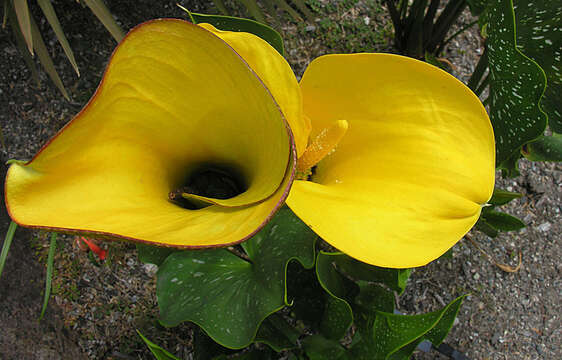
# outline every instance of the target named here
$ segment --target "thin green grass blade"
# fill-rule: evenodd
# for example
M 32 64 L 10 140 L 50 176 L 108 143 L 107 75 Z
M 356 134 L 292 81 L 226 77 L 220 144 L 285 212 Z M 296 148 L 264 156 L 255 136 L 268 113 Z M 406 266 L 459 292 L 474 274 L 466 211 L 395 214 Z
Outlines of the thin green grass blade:
M 304 0 L 291 0 L 294 5 L 303 13 L 308 20 L 313 20 L 314 18 L 314 16 L 307 6 Z
M 20 28 L 28 48 L 30 54 L 34 55 L 33 40 L 33 36 L 31 26 L 31 19 L 27 2 L 27 0 L 13 0 L 13 5 Z
M 261 2 L 263 7 L 265 8 L 266 13 L 267 13 L 271 16 L 273 21 L 275 21 L 278 25 L 279 21 L 278 18 L 275 16 L 276 12 L 276 11 L 273 0 L 262 0 Z
M 224 15 L 229 15 L 228 9 L 226 7 L 223 1 L 221 0 L 213 0 L 213 2 L 219 11 L 220 12 Z
M 3 16 L 2 25 L 2 29 L 5 29 L 8 19 L 9 3 L 7 0 L 5 0 L 3 5 Z
M 111 34 L 117 42 L 120 42 L 123 38 L 125 34 L 121 28 L 116 22 L 112 16 L 109 10 L 104 3 L 100 0 L 83 0 L 85 4 L 89 7 L 94 14 L 102 23 Z
M 432 36 L 429 41 L 427 45 L 427 50 L 431 52 L 435 52 L 439 44 L 443 42 L 446 36 L 452 25 L 458 18 L 462 12 L 467 6 L 466 0 L 451 0 L 445 7 L 439 16 L 433 28 Z
M 50 0 L 37 0 L 37 1 L 54 32 L 65 53 L 71 64 L 78 76 L 80 76 L 80 74 L 73 52 L 63 31 L 55 11 L 52 5 Z
M 53 62 L 49 54 L 45 44 L 43 40 L 38 27 L 32 17 L 31 19 L 31 24 L 33 36 L 34 47 L 38 56 L 39 60 L 47 73 L 54 83 L 61 92 L 65 98 L 65 99 L 70 100 L 69 96 L 56 70 Z
M 14 236 L 17 227 L 16 223 L 12 221 L 9 226 L 6 235 L 2 248 L 2 250 L 0 254 L 0 277 L 1 277 L 4 265 Z
M 302 21 L 302 17 L 285 1 L 283 0 L 275 0 L 276 3 L 278 7 L 285 11 L 296 21 Z
M 448 38 L 441 43 L 439 48 L 436 52 L 437 54 L 440 53 L 445 46 L 447 44 L 456 37 L 471 27 L 477 24 L 479 20 L 477 19 L 467 24 L 460 29 Z
M 244 5 L 248 11 L 250 15 L 256 19 L 258 21 L 262 23 L 266 23 L 265 17 L 263 13 L 259 7 L 256 0 L 238 0 L 238 2 Z
M 424 50 L 431 37 L 433 30 L 434 22 L 436 14 L 440 4 L 440 0 L 432 0 L 428 7 L 424 17 L 423 26 L 423 46 Z
M 47 261 L 47 266 L 46 281 L 44 299 L 42 308 L 40 316 L 38 320 L 40 321 L 43 317 L 47 307 L 51 292 L 52 277 L 53 269 L 53 265 L 54 257 L 56 249 L 56 243 L 57 233 L 52 233 Z
M 151 352 L 157 360 L 179 360 L 179 359 L 169 352 L 158 345 L 147 339 L 138 329 L 136 330 L 138 334 L 147 346 Z
M 480 83 L 485 72 L 488 68 L 488 53 L 487 49 L 485 49 L 476 66 L 473 73 L 468 81 L 467 86 L 473 91 L 475 91 Z
M 16 40 L 16 44 L 18 48 L 18 50 L 22 56 L 27 66 L 30 70 L 32 74 L 32 77 L 37 85 L 38 87 L 40 84 L 40 82 L 38 73 L 33 59 L 27 48 L 23 35 L 21 32 L 19 25 L 15 19 L 15 14 L 13 9 L 9 8 L 10 14 L 8 17 L 14 36 Z

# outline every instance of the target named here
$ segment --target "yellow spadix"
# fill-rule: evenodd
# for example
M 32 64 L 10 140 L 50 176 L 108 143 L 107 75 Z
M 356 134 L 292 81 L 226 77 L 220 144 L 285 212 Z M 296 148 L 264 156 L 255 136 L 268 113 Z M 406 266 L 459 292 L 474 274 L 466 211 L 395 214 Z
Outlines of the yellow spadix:
M 99 88 L 85 108 L 28 163 L 15 163 L 9 169 L 6 180 L 6 204 L 12 219 L 20 225 L 62 231 L 89 233 L 176 247 L 201 247 L 223 245 L 242 241 L 257 232 L 283 203 L 292 181 L 296 157 L 291 133 L 278 104 L 259 77 L 233 49 L 210 31 L 183 21 L 167 19 L 151 21 L 132 30 L 114 52 Z M 196 210 L 185 209 L 168 199 L 170 192 L 182 188 L 194 174 L 218 168 L 222 172 L 234 171 L 231 180 L 240 188 L 237 195 L 219 198 L 200 196 L 203 201 L 212 205 Z

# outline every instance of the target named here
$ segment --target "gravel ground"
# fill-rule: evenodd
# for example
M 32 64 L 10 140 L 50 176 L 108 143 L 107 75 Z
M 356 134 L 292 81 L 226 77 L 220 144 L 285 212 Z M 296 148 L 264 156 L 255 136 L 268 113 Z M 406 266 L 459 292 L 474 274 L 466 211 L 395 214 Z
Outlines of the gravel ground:
M 524 196 L 504 207 L 503 211 L 521 217 L 528 226 L 519 232 L 504 233 L 493 240 L 474 231 L 471 236 L 480 249 L 500 263 L 517 266 L 517 253 L 522 253 L 522 266 L 517 273 L 504 272 L 470 242 L 464 239 L 454 247 L 452 259 L 441 259 L 414 271 L 405 293 L 399 301 L 399 310 L 405 313 L 419 313 L 435 310 L 459 295 L 470 293 L 446 342 L 474 359 L 562 359 L 560 351 L 560 255 L 562 167 L 558 164 L 521 161 L 521 176 L 515 179 L 503 179 L 498 175 L 498 186 L 507 190 L 521 192 Z M 188 358 L 191 346 L 192 328 L 184 324 L 169 332 L 156 325 L 157 308 L 154 293 L 154 268 L 139 263 L 133 245 L 109 243 L 109 260 L 100 265 L 77 249 L 71 237 L 59 236 L 59 250 L 56 255 L 52 297 L 46 318 L 39 325 L 36 320 L 40 308 L 45 256 L 48 243 L 46 234 L 19 229 L 0 286 L 0 359 L 110 358 L 117 359 L 152 358 L 134 332 L 136 327 L 153 340 L 181 358 Z M 43 74 L 41 87 L 35 85 L 8 32 L 0 32 L 0 124 L 3 130 L 6 146 L 0 153 L 2 162 L 11 158 L 28 159 L 85 104 L 93 92 L 115 43 L 88 11 L 81 11 L 79 4 L 55 2 L 55 7 L 65 9 L 59 15 L 74 51 L 83 76 L 76 78 L 50 30 L 43 31 L 59 72 L 73 100 L 67 103 Z M 310 60 L 322 54 L 340 52 L 381 51 L 392 52 L 391 41 L 392 28 L 384 10 L 378 2 L 360 1 L 353 6 L 333 5 L 339 2 L 315 1 L 321 17 L 305 23 L 284 22 L 280 29 L 284 35 L 288 59 L 297 75 L 301 75 Z M 172 1 L 150 2 L 128 0 L 111 6 L 111 10 L 125 29 L 153 17 L 182 16 Z M 470 75 L 482 50 L 477 28 L 473 28 L 451 42 L 444 55 L 455 66 L 454 74 L 465 81 Z M 204 12 L 206 1 L 181 1 L 183 6 Z M 1 214 L 0 230 L 3 234 L 8 223 L 6 216 Z M 416 359 L 434 359 L 437 355 L 418 353 Z M 461 20 L 466 23 L 471 19 L 467 13 Z M 43 20 L 39 27 L 49 29 Z M 41 18 L 34 8 L 36 19 Z

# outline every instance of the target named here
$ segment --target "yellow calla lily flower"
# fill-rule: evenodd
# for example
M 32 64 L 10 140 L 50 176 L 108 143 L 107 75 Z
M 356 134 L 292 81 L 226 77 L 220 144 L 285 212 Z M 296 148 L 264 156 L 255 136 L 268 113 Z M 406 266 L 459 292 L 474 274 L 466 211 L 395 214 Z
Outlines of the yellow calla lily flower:
M 390 54 L 325 55 L 314 60 L 306 70 L 300 83 L 304 110 L 300 120 L 286 114 L 294 134 L 299 157 L 297 168 L 304 179 L 294 181 L 287 204 L 312 230 L 337 249 L 361 261 L 382 267 L 403 268 L 422 266 L 442 255 L 468 232 L 478 220 L 482 206 L 490 199 L 494 186 L 495 143 L 491 123 L 481 102 L 466 86 L 449 74 L 429 64 L 409 58 Z M 230 44 L 255 70 L 268 86 L 275 97 L 293 89 L 267 80 L 288 77 L 288 66 L 278 64 L 284 60 L 267 43 L 251 34 L 219 31 L 208 25 L 202 25 Z
M 284 202 L 293 179 L 296 156 L 291 132 L 278 105 L 258 76 L 230 46 L 207 30 L 184 21 L 168 19 L 151 21 L 133 29 L 114 52 L 98 89 L 86 107 L 29 162 L 12 164 L 8 171 L 5 186 L 5 200 L 12 220 L 23 226 L 125 239 L 161 245 L 192 248 L 225 245 L 243 241 L 257 232 Z M 218 197 L 200 184 L 211 176 L 223 193 Z
M 462 83 L 444 71 L 418 60 L 389 54 L 357 54 L 322 56 L 310 64 L 300 83 L 303 96 L 304 112 L 312 121 L 312 137 L 326 138 L 325 128 L 336 137 L 341 136 L 335 125 L 345 119 L 349 126 L 333 153 L 319 162 L 310 181 L 295 181 L 287 202 L 293 211 L 319 235 L 334 247 L 361 261 L 382 267 L 403 268 L 422 266 L 442 255 L 468 232 L 478 220 L 483 205 L 492 197 L 495 174 L 495 146 L 492 126 L 485 110 L 478 98 Z
M 231 243 L 251 236 L 282 202 L 292 179 L 290 135 L 280 129 L 284 126 L 278 106 L 294 133 L 300 180 L 295 181 L 287 201 L 292 210 L 324 240 L 356 259 L 378 266 L 402 268 L 424 265 L 441 255 L 471 229 L 492 193 L 494 184 L 494 140 L 491 124 L 478 98 L 460 82 L 440 69 L 414 59 L 385 54 L 328 55 L 311 62 L 299 85 L 286 60 L 262 39 L 247 33 L 220 31 L 206 24 L 196 27 L 172 19 L 144 24 L 132 32 L 116 51 L 95 97 L 67 128 L 26 165 L 11 165 L 6 182 L 6 202 L 14 221 L 29 226 L 84 230 L 173 246 L 208 246 Z M 209 199 L 199 194 L 183 194 L 189 199 L 215 203 L 201 210 L 187 210 L 170 203 L 162 194 L 178 188 L 189 164 L 200 162 L 233 164 L 252 180 L 248 192 L 228 199 Z M 249 77 L 247 64 L 275 98 L 274 102 L 254 75 Z M 233 61 L 237 53 L 245 62 Z M 198 45 L 184 49 L 192 41 Z M 188 69 L 188 76 L 179 76 Z

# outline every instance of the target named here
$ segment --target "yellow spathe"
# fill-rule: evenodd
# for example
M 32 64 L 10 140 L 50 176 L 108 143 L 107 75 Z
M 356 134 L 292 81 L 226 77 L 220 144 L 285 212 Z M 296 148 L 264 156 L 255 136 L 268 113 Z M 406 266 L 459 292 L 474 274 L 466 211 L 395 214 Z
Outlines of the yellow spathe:
M 313 61 L 306 71 L 300 83 L 303 96 L 304 112 L 312 121 L 312 137 L 338 119 L 347 119 L 349 127 L 334 153 L 320 162 L 311 181 L 295 181 L 287 202 L 293 211 L 320 236 L 334 247 L 363 262 L 384 267 L 404 268 L 424 265 L 440 256 L 466 234 L 478 219 L 481 208 L 490 198 L 494 188 L 494 141 L 492 127 L 485 110 L 476 96 L 464 85 L 446 72 L 420 61 L 389 54 L 326 55 Z
M 440 256 L 460 239 L 476 223 L 482 207 L 491 197 L 494 183 L 494 139 L 491 124 L 481 103 L 467 87 L 444 71 L 420 61 L 389 54 L 324 55 L 311 63 L 299 85 L 285 60 L 266 42 L 251 34 L 220 31 L 205 23 L 199 27 L 176 20 L 162 20 L 147 23 L 133 30 L 115 52 L 99 90 L 85 109 L 29 163 L 11 165 L 6 182 L 6 200 L 11 217 L 21 225 L 54 229 L 86 231 L 171 246 L 196 247 L 231 244 L 253 235 L 284 201 L 293 178 L 296 156 L 300 157 L 301 171 L 319 161 L 309 181 L 295 181 L 286 203 L 313 230 L 334 247 L 363 262 L 383 267 L 404 268 L 424 265 Z M 202 199 L 217 204 L 191 212 L 167 201 L 167 193 L 181 186 L 186 174 L 202 162 L 239 168 L 248 183 L 248 191 L 229 199 Z M 295 137 L 286 129 L 286 118 Z
M 290 186 L 295 166 L 294 149 L 290 132 L 279 107 L 263 83 L 231 47 L 207 30 L 183 21 L 170 19 L 150 21 L 132 30 L 114 53 L 98 90 L 85 108 L 27 164 L 12 164 L 6 178 L 6 205 L 13 220 L 21 225 L 67 231 L 88 232 L 171 246 L 188 247 L 216 246 L 238 242 L 254 234 L 282 204 Z M 198 210 L 187 210 L 168 201 L 168 193 L 181 186 L 190 172 L 205 164 L 221 165 L 238 169 L 246 181 L 247 191 L 230 199 L 209 199 L 214 205 Z
M 282 110 L 291 128 L 294 138 L 299 158 L 306 147 L 310 131 L 310 120 L 303 115 L 302 108 L 302 98 L 298 83 L 289 65 L 281 55 L 264 40 L 250 33 L 225 31 L 218 30 L 210 24 L 198 24 L 202 27 L 212 32 L 230 45 L 249 65 L 253 69 L 270 91 Z

